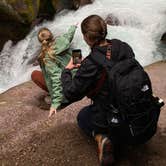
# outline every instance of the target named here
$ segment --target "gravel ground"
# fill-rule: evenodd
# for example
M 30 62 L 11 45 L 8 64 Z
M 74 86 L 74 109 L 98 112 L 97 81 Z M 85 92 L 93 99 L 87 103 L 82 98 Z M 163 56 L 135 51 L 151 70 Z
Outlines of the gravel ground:
M 16 166 L 14 165 L 22 166 L 98 166 L 97 149 L 95 142 L 91 139 L 84 135 L 77 125 L 76 118 L 77 114 L 82 107 L 90 103 L 90 101 L 86 98 L 65 108 L 50 119 L 48 117 L 48 106 L 43 103 L 43 99 L 46 93 L 40 89 L 30 81 L 19 86 L 15 87 L 0 95 L 0 166 Z M 158 130 L 156 134 L 147 144 L 136 147 L 122 147 L 119 154 L 119 158 L 116 165 L 119 166 L 166 166 L 166 106 L 162 108 Z M 166 101 L 166 62 L 161 62 L 148 66 L 146 69 L 150 75 L 152 82 L 155 94 L 161 97 Z

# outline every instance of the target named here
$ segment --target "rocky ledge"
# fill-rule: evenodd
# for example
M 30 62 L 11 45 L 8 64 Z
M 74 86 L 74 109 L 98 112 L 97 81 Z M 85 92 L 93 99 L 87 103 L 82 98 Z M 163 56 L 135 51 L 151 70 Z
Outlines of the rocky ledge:
M 45 92 L 40 89 L 30 81 L 28 82 L 13 88 L 0 95 L 0 150 L 0 165 L 7 166 L 19 165 L 20 166 L 40 166 L 38 165 L 49 166 L 53 165 L 60 166 L 98 166 L 97 150 L 95 142 L 84 135 L 77 126 L 76 118 L 77 114 L 82 107 L 90 103 L 90 101 L 86 98 L 65 108 L 50 119 L 48 119 L 48 112 L 44 107 L 43 103 L 42 103 Z M 158 131 L 154 137 L 145 145 L 134 147 L 127 147 L 122 149 L 117 164 L 119 166 L 162 166 L 166 165 L 166 106 L 162 109 L 158 127 Z M 162 98 L 166 101 L 166 62 L 161 62 L 149 65 L 146 69 L 150 76 L 153 84 L 154 93 Z

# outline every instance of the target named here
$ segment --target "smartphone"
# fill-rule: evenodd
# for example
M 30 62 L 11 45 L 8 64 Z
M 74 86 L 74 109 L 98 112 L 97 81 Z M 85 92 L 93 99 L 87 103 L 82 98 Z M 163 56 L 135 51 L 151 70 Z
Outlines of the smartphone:
M 73 64 L 81 64 L 82 58 L 82 56 L 81 49 L 73 49 L 72 52 Z

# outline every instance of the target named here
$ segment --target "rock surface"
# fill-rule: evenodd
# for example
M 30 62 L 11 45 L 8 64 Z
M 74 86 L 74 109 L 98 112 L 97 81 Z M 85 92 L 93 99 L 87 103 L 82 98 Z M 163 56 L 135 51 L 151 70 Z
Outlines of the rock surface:
M 48 120 L 48 111 L 44 109 L 43 99 L 45 92 L 40 89 L 30 81 L 28 82 L 13 88 L 0 95 L 0 165 L 5 166 L 12 166 L 16 165 L 21 166 L 40 166 L 38 165 L 47 166 L 98 166 L 97 150 L 95 142 L 84 135 L 77 125 L 76 118 L 77 114 L 82 107 L 90 103 L 88 99 L 84 98 L 84 99 L 67 107 Z M 161 112 L 158 131 L 154 137 L 145 145 L 134 147 L 127 147 L 122 149 L 121 153 L 116 165 L 121 166 L 166 166 L 166 106 L 164 106 Z M 161 62 L 148 66 L 146 69 L 150 75 L 152 82 L 155 94 L 166 100 L 166 62 Z
M 162 35 L 161 40 L 162 41 L 166 43 L 166 32 Z
M 117 17 L 112 14 L 110 14 L 106 17 L 105 22 L 109 25 L 116 26 L 120 25 L 120 22 Z

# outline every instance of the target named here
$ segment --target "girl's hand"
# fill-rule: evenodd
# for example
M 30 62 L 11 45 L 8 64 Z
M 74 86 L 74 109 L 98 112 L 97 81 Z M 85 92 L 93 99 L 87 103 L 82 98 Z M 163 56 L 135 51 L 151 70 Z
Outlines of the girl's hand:
M 52 115 L 56 114 L 56 112 L 57 112 L 55 108 L 51 107 L 50 106 L 49 117 L 48 115 L 49 119 Z
M 71 70 L 75 68 L 78 68 L 82 65 L 80 64 L 73 64 L 73 59 L 72 56 L 69 62 L 65 68 L 66 69 L 67 69 Z

